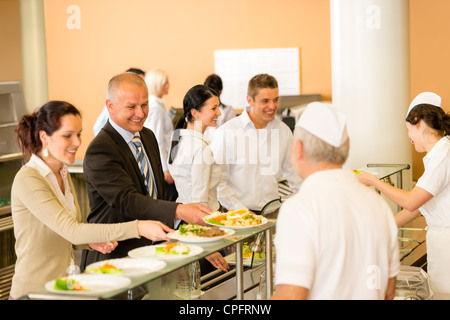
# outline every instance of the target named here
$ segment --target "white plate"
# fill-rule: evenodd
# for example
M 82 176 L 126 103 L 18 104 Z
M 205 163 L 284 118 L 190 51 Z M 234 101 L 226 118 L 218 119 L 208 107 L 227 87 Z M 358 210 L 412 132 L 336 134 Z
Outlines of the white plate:
M 70 290 L 61 290 L 55 289 L 55 283 L 56 279 L 48 282 L 44 285 L 46 290 L 54 293 L 74 295 L 97 295 L 120 289 L 129 286 L 131 283 L 131 279 L 127 277 L 121 276 L 102 274 L 103 275 L 83 274 L 79 274 L 70 277 L 70 279 L 74 279 L 79 282 L 84 289 L 80 291 Z
M 141 259 L 145 259 L 150 258 L 163 260 L 168 261 L 172 261 L 179 260 L 194 256 L 199 254 L 203 252 L 203 248 L 193 245 L 189 245 L 190 251 L 188 254 L 170 254 L 166 255 L 156 254 L 155 249 L 157 247 L 164 247 L 168 244 L 162 244 L 160 245 L 155 245 L 140 247 L 132 250 L 128 252 L 128 255 L 133 258 Z
M 214 216 L 210 215 L 203 218 L 203 219 L 207 224 L 215 226 L 227 228 L 239 230 L 243 229 L 247 229 L 261 226 L 267 223 L 268 221 L 268 219 L 264 217 L 261 217 L 261 224 L 249 226 L 228 226 L 220 225 L 208 222 L 207 219 L 212 217 Z
M 188 235 L 181 234 L 179 230 L 177 230 L 173 232 L 167 234 L 167 237 L 171 239 L 178 240 L 182 242 L 197 243 L 201 243 L 212 242 L 217 241 L 229 236 L 233 235 L 235 232 L 234 230 L 225 228 L 220 228 L 220 229 L 225 231 L 227 233 L 225 234 L 220 236 L 212 237 L 202 237 L 198 236 Z
M 133 277 L 137 277 L 145 275 L 165 268 L 167 264 L 163 261 L 154 259 L 142 259 L 122 258 L 117 259 L 113 259 L 101 261 L 96 262 L 91 264 L 86 267 L 85 272 L 87 273 L 99 275 L 111 275 Z M 92 272 L 88 272 L 89 269 L 96 269 L 104 265 L 106 263 L 110 264 L 118 269 L 122 269 L 122 273 L 114 274 L 103 274 Z

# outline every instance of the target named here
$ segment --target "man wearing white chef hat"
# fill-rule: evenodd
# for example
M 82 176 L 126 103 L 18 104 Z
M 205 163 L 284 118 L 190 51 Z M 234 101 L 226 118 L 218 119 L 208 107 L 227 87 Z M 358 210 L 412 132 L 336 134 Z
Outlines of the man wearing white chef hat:
M 277 231 L 275 240 L 277 259 L 275 283 L 277 287 L 271 299 L 393 299 L 395 292 L 395 281 L 399 268 L 397 236 L 398 231 L 391 210 L 386 202 L 373 190 L 361 185 L 352 170 L 343 170 L 342 166 L 348 157 L 349 139 L 346 128 L 346 116 L 330 104 L 315 102 L 308 105 L 297 122 L 291 149 L 291 160 L 296 171 L 304 180 L 299 192 L 282 204 L 277 222 Z

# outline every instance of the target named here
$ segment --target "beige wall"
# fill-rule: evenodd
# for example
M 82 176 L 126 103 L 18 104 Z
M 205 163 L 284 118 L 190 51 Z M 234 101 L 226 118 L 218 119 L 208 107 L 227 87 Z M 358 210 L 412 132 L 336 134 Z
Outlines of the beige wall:
M 325 99 L 331 99 L 331 68 L 329 0 L 284 0 L 275 2 L 267 0 L 223 1 L 191 0 L 127 0 L 44 0 L 47 40 L 49 91 L 50 99 L 65 99 L 77 105 L 83 112 L 84 142 L 77 158 L 82 158 L 89 142 L 93 137 L 92 126 L 104 103 L 106 84 L 110 77 L 132 66 L 148 70 L 155 67 L 164 69 L 169 73 L 171 84 L 170 94 L 164 98 L 168 106 L 180 107 L 185 92 L 194 84 L 201 83 L 208 74 L 214 71 L 213 51 L 217 49 L 232 49 L 290 47 L 300 47 L 301 93 L 321 93 Z M 435 91 L 442 96 L 445 110 L 449 111 L 450 91 L 448 85 L 450 46 L 448 39 L 450 20 L 446 18 L 450 10 L 450 0 L 410 0 L 411 86 L 411 99 L 420 92 L 426 90 Z M 0 0 L 0 36 L 7 41 L 1 44 L 0 57 L 0 81 L 22 79 L 20 35 L 19 0 Z M 66 13 L 67 6 L 77 4 L 81 9 L 81 30 L 69 30 L 65 24 L 70 14 Z M 414 179 L 423 172 L 421 156 L 413 152 Z
M 167 106 L 182 107 L 182 99 L 187 90 L 194 85 L 203 82 L 207 75 L 214 72 L 214 49 L 274 48 L 281 47 L 299 47 L 301 56 L 301 92 L 306 93 L 322 93 L 326 98 L 331 99 L 331 73 L 329 0 L 285 0 L 281 1 L 261 0 L 237 0 L 219 1 L 197 0 L 128 0 L 45 0 L 48 63 L 49 93 L 51 99 L 67 99 L 83 111 L 84 143 L 78 155 L 81 159 L 89 142 L 93 137 L 92 127 L 104 104 L 106 85 L 112 76 L 132 66 L 145 69 L 162 68 L 168 72 L 171 85 L 169 95 L 164 98 Z M 66 8 L 75 2 L 81 9 L 81 30 L 69 30 L 66 26 Z M 245 106 L 234 106 L 239 109 Z
M 19 0 L 0 0 L 0 37 L 1 41 L 0 46 L 0 81 L 18 81 L 22 82 L 23 78 L 22 74 L 21 39 Z
M 411 99 L 419 93 L 423 91 L 430 91 L 438 93 L 442 98 L 443 106 L 446 111 L 450 112 L 450 88 L 449 84 L 450 66 L 450 43 L 449 39 L 450 27 L 450 19 L 448 18 L 450 11 L 450 1 L 446 0 L 410 0 L 410 40 L 411 84 L 410 89 Z M 419 154 L 413 150 L 413 179 L 417 180 L 423 172 L 423 164 L 422 159 L 425 154 Z

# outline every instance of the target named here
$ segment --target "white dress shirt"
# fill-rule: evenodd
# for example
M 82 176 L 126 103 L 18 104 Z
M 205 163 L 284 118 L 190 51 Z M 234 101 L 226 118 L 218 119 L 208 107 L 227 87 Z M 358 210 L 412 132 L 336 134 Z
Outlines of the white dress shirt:
M 396 276 L 399 270 L 398 231 L 392 211 L 384 199 L 373 190 L 361 184 L 351 170 L 336 169 L 316 172 L 305 179 L 299 192 L 284 202 L 280 209 L 277 221 L 277 230 L 274 242 L 277 254 L 275 284 L 285 284 L 298 286 L 310 289 L 308 299 L 338 299 L 342 300 L 353 299 L 361 300 L 368 299 L 384 299 L 388 280 Z
M 248 114 L 249 107 L 242 114 L 228 121 L 215 131 L 211 146 L 215 160 L 222 168 L 222 179 L 218 187 L 218 200 L 227 210 L 247 209 L 260 211 L 269 201 L 279 198 L 278 189 L 278 182 L 284 178 L 288 181 L 292 189 L 295 193 L 301 184 L 301 180 L 290 163 L 290 151 L 292 139 L 292 133 L 288 126 L 277 118 L 269 122 L 265 129 L 256 129 Z
M 122 128 L 116 124 L 110 119 L 108 120 L 111 125 L 122 137 L 128 145 L 135 158 L 136 158 L 137 151 L 136 148 L 133 143 L 132 140 L 135 135 L 136 135 L 140 137 L 139 131 L 134 134 Z M 148 157 L 146 153 L 144 146 L 142 149 L 145 157 L 146 157 L 149 169 L 149 172 L 152 176 L 153 181 L 155 181 L 155 176 L 154 178 L 153 170 Z M 156 196 L 158 195 L 159 191 L 158 192 L 156 185 L 156 181 L 154 187 L 156 191 Z
M 176 148 L 176 154 L 172 164 L 169 164 L 169 171 L 173 178 L 178 192 L 178 197 L 177 202 L 186 203 L 201 203 L 213 210 L 219 210 L 219 203 L 217 199 L 217 186 L 221 178 L 221 172 L 220 168 L 214 161 L 209 145 L 209 141 L 198 131 L 187 129 L 180 129 L 180 140 Z
M 171 137 L 173 130 L 173 126 L 172 121 L 167 113 L 163 99 L 157 97 L 153 95 L 149 95 L 149 109 L 147 119 L 143 125 L 153 131 L 157 140 L 160 151 L 161 161 L 164 172 L 168 171 L 167 161 L 171 143 Z

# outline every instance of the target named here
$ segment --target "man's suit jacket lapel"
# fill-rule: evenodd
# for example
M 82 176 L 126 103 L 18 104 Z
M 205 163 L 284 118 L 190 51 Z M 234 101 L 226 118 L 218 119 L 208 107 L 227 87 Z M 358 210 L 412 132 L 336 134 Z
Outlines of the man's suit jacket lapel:
M 127 170 L 133 170 L 135 173 L 135 177 L 137 177 L 141 184 L 141 189 L 143 193 L 146 193 L 146 189 L 143 176 L 142 175 L 135 157 L 131 151 L 128 145 L 120 134 L 107 122 L 103 128 L 110 134 L 113 140 L 118 146 L 118 148 L 123 155 L 127 158 L 129 164 L 131 164 L 132 168 L 124 168 Z
M 150 135 L 143 132 L 145 128 L 141 132 L 141 140 L 143 144 L 152 169 L 153 175 L 155 179 L 154 179 L 158 193 L 158 199 L 163 199 L 163 185 L 164 177 L 162 173 L 162 169 L 160 157 L 159 150 L 156 140 L 156 138 L 152 139 Z

